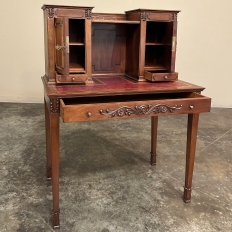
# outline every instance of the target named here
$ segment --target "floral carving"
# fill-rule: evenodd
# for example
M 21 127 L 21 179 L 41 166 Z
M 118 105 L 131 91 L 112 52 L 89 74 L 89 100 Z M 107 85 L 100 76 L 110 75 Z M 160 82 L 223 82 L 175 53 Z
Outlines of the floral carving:
M 47 8 L 47 13 L 49 18 L 53 18 L 55 14 L 54 8 Z
M 147 17 L 147 13 L 145 12 L 141 12 L 141 19 L 142 21 L 146 21 Z
M 177 21 L 177 13 L 173 13 L 172 16 L 172 21 Z
M 113 16 L 115 17 L 111 16 L 107 16 L 103 15 L 104 16 L 92 16 L 92 19 L 95 20 L 107 20 L 105 21 L 114 20 L 124 20 L 126 19 L 122 16 Z
M 100 114 L 109 116 L 109 118 L 117 116 L 121 117 L 125 115 L 130 116 L 131 114 L 142 115 L 147 115 L 151 113 L 158 114 L 158 113 L 175 112 L 173 111 L 182 109 L 182 105 L 176 106 L 178 105 L 174 105 L 173 107 L 162 104 L 158 104 L 153 106 L 152 105 L 148 105 L 134 106 L 134 108 L 129 107 L 127 106 L 123 106 L 115 110 L 110 110 L 108 109 L 104 111 L 102 110 L 100 110 Z
M 85 16 L 87 19 L 91 19 L 92 14 L 91 9 L 86 9 L 85 12 Z

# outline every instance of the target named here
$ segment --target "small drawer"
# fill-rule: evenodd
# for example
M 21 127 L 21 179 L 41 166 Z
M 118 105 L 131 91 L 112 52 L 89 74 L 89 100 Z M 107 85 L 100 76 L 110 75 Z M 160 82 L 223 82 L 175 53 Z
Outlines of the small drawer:
M 86 74 L 78 74 L 80 75 L 75 74 L 71 74 L 67 76 L 61 75 L 60 75 L 56 73 L 56 83 L 60 84 L 63 83 L 67 84 L 70 83 L 74 84 L 75 83 L 84 83 L 86 82 L 88 78 Z
M 178 74 L 177 72 L 169 73 L 160 73 L 149 71 L 145 71 L 144 74 L 145 79 L 153 82 L 170 81 L 174 81 L 178 80 Z
M 90 97 L 67 99 L 69 98 L 60 99 L 60 114 L 64 122 L 74 122 L 83 121 L 100 120 L 115 119 L 137 117 L 154 116 L 158 116 L 172 114 L 184 114 L 205 112 L 209 112 L 211 104 L 211 99 L 196 93 L 180 93 L 176 94 L 162 94 L 139 96 L 141 95 L 134 96 L 94 97 Z

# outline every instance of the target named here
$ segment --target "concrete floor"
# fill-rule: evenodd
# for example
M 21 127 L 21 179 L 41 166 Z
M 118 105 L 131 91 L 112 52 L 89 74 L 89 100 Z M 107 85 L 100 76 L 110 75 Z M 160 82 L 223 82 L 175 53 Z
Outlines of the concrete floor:
M 140 232 L 163 231 L 179 232 L 232 231 L 232 187 L 231 183 L 232 175 L 232 109 L 213 108 L 211 113 L 201 114 L 200 119 L 193 184 L 192 201 L 189 205 L 182 201 L 184 178 L 187 115 L 160 117 L 159 122 L 158 149 L 158 162 L 156 166 L 150 166 L 149 162 L 150 142 L 150 118 L 120 120 L 65 124 L 61 122 L 60 196 L 61 220 L 61 227 L 59 231 L 94 232 Z M 52 203 L 51 190 L 51 183 L 45 179 L 45 138 L 43 104 L 24 104 L 0 103 L 0 205 L 0 231 L 16 231 L 20 232 L 31 231 L 53 231 L 51 224 L 50 217 Z

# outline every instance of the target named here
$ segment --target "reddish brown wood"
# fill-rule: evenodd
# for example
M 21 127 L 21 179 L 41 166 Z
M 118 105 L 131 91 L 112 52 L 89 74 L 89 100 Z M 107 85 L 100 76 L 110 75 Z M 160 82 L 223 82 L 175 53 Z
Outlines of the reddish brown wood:
M 178 73 L 159 73 L 159 71 L 147 71 L 143 72 L 145 73 L 145 79 L 153 82 L 166 81 L 176 81 L 178 78 Z
M 140 9 L 129 11 L 124 14 L 112 14 L 92 13 L 92 7 L 81 7 L 50 5 L 45 5 L 41 8 L 44 10 L 45 46 L 45 75 L 42 79 L 44 85 L 46 136 L 47 178 L 52 178 L 53 210 L 53 228 L 59 228 L 60 224 L 59 216 L 60 212 L 59 205 L 59 116 L 61 116 L 64 122 L 72 122 L 139 117 L 151 117 L 151 164 L 156 164 L 156 158 L 158 117 L 159 115 L 189 114 L 188 124 L 186 162 L 186 170 L 184 196 L 184 201 L 189 202 L 191 198 L 191 191 L 197 129 L 199 113 L 210 111 L 211 99 L 196 93 L 203 91 L 203 87 L 177 80 L 177 75 L 175 71 L 177 18 L 178 11 Z M 151 81 L 162 81 L 157 83 L 152 83 L 145 80 L 144 75 Z M 166 80 L 174 82 L 162 82 Z
M 93 74 L 100 73 L 100 74 L 109 73 L 113 74 L 121 73 L 125 73 L 125 57 L 126 53 L 125 42 L 126 41 L 125 34 L 125 25 L 121 24 L 110 23 L 93 23 L 92 26 L 92 70 Z
M 127 94 L 125 95 L 144 94 L 172 93 L 189 92 L 200 92 L 204 90 L 204 87 L 203 87 L 182 81 L 176 81 L 171 84 L 167 82 L 165 83 L 154 83 L 144 82 L 134 83 L 132 80 L 126 79 L 122 76 L 118 75 L 119 76 L 113 76 L 109 75 L 107 76 L 103 76 L 93 77 L 93 79 L 97 84 L 83 88 L 83 86 L 59 85 L 59 86 L 47 84 L 46 78 L 42 76 L 42 80 L 44 84 L 45 90 L 48 96 L 53 97 L 62 97 L 67 98 L 71 97 L 92 96 L 109 96 L 120 95 Z M 98 83 L 101 83 L 103 79 L 102 78 L 113 78 L 113 82 L 115 78 L 121 80 L 122 84 L 120 85 L 113 85 L 104 84 L 105 88 L 98 88 L 100 87 Z
M 148 95 L 138 96 L 130 96 L 124 97 L 117 96 L 109 98 L 110 97 L 96 97 L 92 99 L 87 98 L 71 99 L 65 99 L 65 98 L 61 100 L 61 116 L 64 122 L 92 121 L 93 120 L 109 120 L 123 118 L 145 117 L 149 117 L 155 115 L 159 116 L 164 115 L 170 115 L 192 113 L 204 112 L 210 110 L 210 99 L 201 95 L 197 94 L 193 95 L 182 95 L 178 94 L 174 95 L 169 95 L 175 99 L 164 99 L 165 97 L 165 94 L 157 95 L 152 96 Z M 167 93 L 166 97 L 168 97 Z M 121 100 L 126 99 L 123 101 Z
M 191 201 L 192 181 L 193 175 L 194 161 L 195 157 L 196 145 L 197 137 L 198 125 L 199 117 L 199 113 L 194 113 L 196 114 L 189 114 L 188 117 L 187 137 L 186 159 L 186 165 L 185 178 L 185 182 L 184 191 L 183 200 L 187 203 Z
M 49 112 L 46 101 L 44 98 L 44 104 L 45 116 L 45 120 L 46 136 L 46 176 L 49 181 L 51 178 L 52 159 L 51 158 L 51 148 L 50 131 L 50 121 Z
M 49 116 L 50 120 L 50 139 L 51 143 L 52 169 L 52 184 L 53 204 L 53 227 L 58 229 L 60 224 L 59 219 L 59 215 L 60 211 L 59 206 L 59 113 L 54 113 L 50 112 Z
M 155 165 L 156 163 L 157 152 L 156 154 L 157 147 L 157 138 L 158 122 L 158 116 L 152 116 L 151 119 L 151 144 L 150 163 L 151 165 Z
M 139 69 L 138 71 L 139 65 L 140 45 L 140 26 L 139 24 L 135 24 L 126 27 L 126 60 L 125 75 L 126 75 L 135 79 L 138 79 L 138 75 Z
M 54 38 L 55 38 L 54 30 L 50 29 L 53 28 L 54 28 L 54 18 L 49 16 L 47 11 L 44 11 L 44 36 L 45 54 L 45 73 L 47 80 L 51 82 L 55 82 L 55 42 Z
M 57 83 L 93 83 L 92 79 L 92 75 L 101 74 L 108 74 L 112 75 L 119 74 L 123 74 L 138 81 L 146 81 L 144 77 L 144 70 L 148 71 L 157 70 L 157 66 L 162 66 L 162 70 L 166 70 L 166 72 L 175 72 L 175 51 L 172 51 L 172 37 L 176 35 L 176 23 L 178 11 L 139 9 L 125 12 L 127 14 L 116 14 L 96 13 L 92 14 L 92 7 L 80 7 L 49 5 L 45 5 L 41 8 L 44 10 L 45 34 L 45 47 L 46 75 L 48 82 L 53 83 L 55 79 Z M 64 48 L 55 51 L 55 45 L 64 46 Z M 163 40 L 155 42 L 157 38 Z M 69 53 L 64 51 L 69 49 Z M 70 42 L 68 46 L 68 39 Z

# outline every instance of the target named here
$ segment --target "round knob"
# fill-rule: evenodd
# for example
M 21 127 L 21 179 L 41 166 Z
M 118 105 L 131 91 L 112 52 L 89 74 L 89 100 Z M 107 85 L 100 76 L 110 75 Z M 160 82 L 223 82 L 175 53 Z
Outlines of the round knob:
M 75 81 L 75 78 L 73 76 L 72 81 Z
M 89 112 L 87 113 L 88 117 L 91 117 L 92 114 L 93 113 Z
M 164 76 L 164 79 L 168 79 L 168 76 Z
M 194 106 L 192 105 L 189 106 L 190 109 L 194 109 Z

